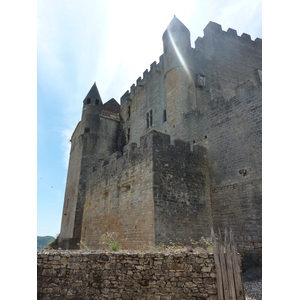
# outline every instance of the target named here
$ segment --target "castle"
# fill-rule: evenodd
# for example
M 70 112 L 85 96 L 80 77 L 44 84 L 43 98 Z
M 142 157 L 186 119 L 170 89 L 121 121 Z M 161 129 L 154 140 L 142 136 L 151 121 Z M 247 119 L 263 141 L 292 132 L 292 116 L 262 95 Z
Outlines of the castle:
M 71 148 L 59 242 L 62 247 L 68 249 L 78 249 L 80 240 L 91 249 L 99 249 L 100 235 L 108 231 L 117 231 L 123 242 L 122 247 L 139 249 L 144 245 L 156 245 L 170 241 L 188 243 L 190 238 L 209 237 L 211 227 L 224 229 L 230 227 L 235 231 L 239 252 L 250 257 L 261 251 L 262 243 L 262 53 L 262 40 L 257 38 L 253 42 L 248 34 L 237 35 L 237 31 L 230 28 L 225 32 L 218 23 L 211 22 L 204 28 L 204 36 L 195 40 L 195 48 L 191 48 L 190 31 L 175 15 L 163 34 L 163 52 L 158 63 L 154 62 L 121 98 L 119 104 L 114 98 L 103 104 L 96 83 L 92 86 L 83 102 L 82 116 L 71 138 Z

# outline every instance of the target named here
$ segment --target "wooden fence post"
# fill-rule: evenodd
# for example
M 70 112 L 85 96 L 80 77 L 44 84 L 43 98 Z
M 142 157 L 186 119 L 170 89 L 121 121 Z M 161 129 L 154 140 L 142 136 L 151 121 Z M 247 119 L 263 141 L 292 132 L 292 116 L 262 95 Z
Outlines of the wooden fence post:
M 222 277 L 220 263 L 218 249 L 216 242 L 214 231 L 212 226 L 211 231 L 212 242 L 214 257 L 216 273 L 217 284 L 218 296 L 218 300 L 224 300 L 223 296 L 223 292 Z
M 225 242 L 226 258 L 227 266 L 228 282 L 229 286 L 230 298 L 232 300 L 236 300 L 235 285 L 233 272 L 232 261 L 231 253 L 230 242 L 227 229 L 226 227 L 225 232 Z
M 218 241 L 219 245 L 220 263 L 221 267 L 222 279 L 224 290 L 224 299 L 226 300 L 230 300 L 229 291 L 228 281 L 227 272 L 226 263 L 225 259 L 223 246 L 221 232 L 219 227 L 218 229 Z
M 233 270 L 235 282 L 236 296 L 237 300 L 244 300 L 245 298 L 244 290 L 243 285 L 241 274 L 241 270 L 238 261 L 238 257 L 237 248 L 234 239 L 233 233 L 231 227 L 230 229 L 230 243 L 232 252 L 232 256 Z
M 218 300 L 245 300 L 245 296 L 241 272 L 240 266 L 238 262 L 238 257 L 237 248 L 234 239 L 233 233 L 230 227 L 230 235 L 228 235 L 227 227 L 225 230 L 225 255 L 224 250 L 220 228 L 218 228 L 218 242 L 217 244 L 213 228 L 211 228 L 212 243 L 214 255 L 217 281 L 218 296 Z

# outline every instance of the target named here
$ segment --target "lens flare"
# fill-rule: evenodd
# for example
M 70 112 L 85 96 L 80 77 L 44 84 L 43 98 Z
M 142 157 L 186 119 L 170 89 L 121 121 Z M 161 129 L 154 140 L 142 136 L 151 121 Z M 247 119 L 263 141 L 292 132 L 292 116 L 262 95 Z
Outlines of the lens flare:
M 176 54 L 180 61 L 184 69 L 190 80 L 192 80 L 191 74 L 189 69 L 187 65 L 185 60 L 184 59 L 173 38 L 172 34 L 170 30 L 168 30 L 169 37 L 173 47 L 175 50 Z

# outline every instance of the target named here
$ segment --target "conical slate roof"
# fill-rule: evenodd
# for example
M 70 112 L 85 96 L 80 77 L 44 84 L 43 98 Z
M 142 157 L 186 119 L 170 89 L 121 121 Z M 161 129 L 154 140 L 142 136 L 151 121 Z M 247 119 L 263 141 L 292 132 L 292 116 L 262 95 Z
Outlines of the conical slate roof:
M 174 31 L 181 32 L 188 34 L 188 36 L 190 36 L 190 32 L 188 28 L 174 15 L 174 17 L 169 24 L 163 35 L 163 40 L 167 31 L 170 30 Z
M 85 99 L 90 98 L 92 98 L 100 100 L 102 103 L 102 100 L 100 96 L 99 92 L 96 85 L 96 82 L 95 82 L 86 96 Z

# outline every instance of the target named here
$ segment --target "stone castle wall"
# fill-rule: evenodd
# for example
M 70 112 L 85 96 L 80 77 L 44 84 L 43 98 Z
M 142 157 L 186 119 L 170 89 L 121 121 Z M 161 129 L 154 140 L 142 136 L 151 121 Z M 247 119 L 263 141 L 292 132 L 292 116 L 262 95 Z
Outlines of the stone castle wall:
M 130 139 L 129 143 L 133 142 L 139 145 L 140 137 L 152 130 L 161 129 L 164 131 L 166 124 L 163 120 L 163 110 L 166 109 L 164 82 L 162 61 L 158 64 L 155 62 L 151 65 L 149 73 L 148 69 L 145 71 L 142 78 L 137 79 L 136 85 L 131 85 L 130 94 L 128 90 L 121 98 L 121 111 L 120 113 L 124 122 L 124 131 L 126 135 L 129 127 L 130 129 Z M 146 115 L 152 109 L 152 125 L 147 128 Z M 130 117 L 128 117 L 128 108 L 130 105 Z
M 141 145 L 137 149 L 136 144 L 128 144 L 122 155 L 116 152 L 109 160 L 101 162 L 95 169 L 91 170 L 87 180 L 86 197 L 82 226 L 82 234 L 81 238 L 84 243 L 93 249 L 99 249 L 99 241 L 102 234 L 108 232 L 118 232 L 123 244 L 126 248 L 140 247 L 144 244 L 153 244 L 154 240 L 153 193 L 152 189 L 153 183 L 152 162 L 152 147 L 151 134 L 141 138 Z
M 236 87 L 250 80 L 256 85 L 257 79 L 257 70 L 262 70 L 262 40 L 258 38 L 253 41 L 249 35 L 244 33 L 238 37 L 236 30 L 229 28 L 226 33 L 220 25 L 211 21 L 204 30 L 204 36 L 196 38 L 194 51 L 189 52 L 193 61 L 193 70 L 187 70 L 182 66 L 171 70 L 165 75 L 166 53 L 161 55 L 159 63 L 154 62 L 143 74 L 143 78 L 139 77 L 131 87 L 121 98 L 121 113 L 125 126 L 125 133 L 130 127 L 131 135 L 131 141 L 139 144 L 139 137 L 144 135 L 152 129 L 166 133 L 171 135 L 171 143 L 175 139 L 182 139 L 189 142 L 198 141 L 204 137 L 205 133 L 201 130 L 190 132 L 190 126 L 183 116 L 190 113 L 207 114 L 211 108 L 211 103 L 222 98 L 225 102 L 235 96 Z M 206 79 L 204 88 L 195 88 L 195 78 L 196 74 L 204 74 Z M 146 127 L 146 113 L 153 109 L 153 124 L 151 128 Z M 163 123 L 163 112 L 166 108 L 167 121 Z M 130 119 L 126 116 L 130 105 L 131 113 Z M 193 124 L 197 128 L 197 124 Z
M 129 249 L 140 249 L 146 246 L 152 246 L 161 243 L 169 244 L 170 241 L 188 242 L 188 238 L 199 238 L 208 234 L 212 223 L 209 193 L 207 186 L 206 162 L 204 149 L 198 146 L 191 152 L 189 144 L 175 140 L 175 145 L 170 145 L 170 136 L 158 132 L 152 131 L 140 139 L 140 147 L 133 143 L 126 146 L 123 156 L 119 153 L 115 153 L 108 161 L 104 161 L 91 171 L 88 177 L 86 188 L 86 199 L 83 216 L 81 241 L 93 249 L 100 249 L 99 241 L 102 234 L 108 232 L 118 232 L 124 248 Z M 189 227 L 189 237 L 185 227 Z
M 216 276 L 213 253 L 179 253 L 175 254 L 165 253 L 135 253 L 123 252 L 113 253 L 97 251 L 53 251 L 38 251 L 37 256 L 37 299 L 41 300 L 60 299 L 154 299 L 162 300 L 179 299 L 200 299 L 217 300 Z
M 256 81 L 255 69 L 262 70 L 262 39 L 256 38 L 254 42 L 249 35 L 245 33 L 238 37 L 236 30 L 230 28 L 226 31 L 223 31 L 221 25 L 210 21 L 205 28 L 203 37 L 198 37 L 195 42 L 194 63 L 196 67 L 196 72 L 206 75 L 206 87 L 216 89 L 212 91 L 211 98 L 213 98 L 220 93 L 225 99 L 229 99 L 235 96 L 235 87 L 248 80 Z
M 248 34 L 237 35 L 236 31 L 229 28 L 226 33 L 219 24 L 210 22 L 204 30 L 204 36 L 195 40 L 195 48 L 186 47 L 185 58 L 194 63 L 188 71 L 182 66 L 172 67 L 169 49 L 161 55 L 158 65 L 155 61 L 131 87 L 121 98 L 120 123 L 115 122 L 113 126 L 105 120 L 101 120 L 107 136 L 100 138 L 96 148 L 106 147 L 106 155 L 98 163 L 99 153 L 85 150 L 88 143 L 78 155 L 86 158 L 81 163 L 81 174 L 78 194 L 83 200 L 78 201 L 76 208 L 75 228 L 77 241 L 81 240 L 93 249 L 98 249 L 100 235 L 106 231 L 118 231 L 127 248 L 139 248 L 143 244 L 155 244 L 176 240 L 184 242 L 189 238 L 208 237 L 211 225 L 216 229 L 232 228 L 238 235 L 238 249 L 243 255 L 248 251 L 261 250 L 262 198 L 261 188 L 262 172 L 262 130 L 261 39 L 252 40 Z M 205 86 L 196 86 L 195 81 L 198 74 L 205 75 Z M 121 127 L 127 143 L 123 153 L 122 145 L 114 134 L 121 136 Z M 152 124 L 147 129 L 147 114 L 152 110 Z M 75 181 L 75 177 L 70 182 L 73 187 Z M 118 144 L 113 152 L 113 143 Z M 163 117 L 166 109 L 166 121 Z M 73 172 L 77 171 L 75 163 Z
M 119 131 L 119 122 L 108 118 L 93 115 L 93 118 L 87 122 L 85 121 L 78 124 L 72 136 L 69 166 L 65 196 L 60 237 L 60 241 L 64 248 L 76 248 L 81 238 L 83 212 L 86 199 L 86 179 L 89 169 L 110 156 L 115 150 L 117 146 Z M 89 133 L 84 133 L 86 126 L 91 130 Z M 87 108 L 91 110 L 92 104 Z
M 69 163 L 68 169 L 66 190 L 65 191 L 65 195 L 61 227 L 60 236 L 64 238 L 64 239 L 68 239 L 73 237 L 74 224 L 77 201 L 79 182 L 79 176 L 81 167 L 82 151 L 82 145 L 83 141 L 79 136 L 80 127 L 78 123 L 72 137 L 73 138 Z
M 232 228 L 239 238 L 238 247 L 241 254 L 245 257 L 246 253 L 258 249 L 255 260 L 257 264 L 261 258 L 262 228 L 262 187 L 261 183 L 262 173 L 262 119 L 261 84 L 254 85 L 250 80 L 236 88 L 236 96 L 226 102 L 222 99 L 210 104 L 211 108 L 206 114 L 200 117 L 201 122 L 199 128 L 205 132 L 205 137 L 198 143 L 207 149 L 209 161 L 209 170 L 211 181 L 211 195 L 212 211 L 214 228 Z
M 261 259 L 262 233 L 262 187 L 261 183 L 262 173 L 262 121 L 261 82 L 254 85 L 250 80 L 236 88 L 236 96 L 227 101 L 222 98 L 210 102 L 206 113 L 190 112 L 184 116 L 188 125 L 191 142 L 198 132 L 203 132 L 199 140 L 195 139 L 195 145 L 201 145 L 206 149 L 208 160 L 208 171 L 210 180 L 211 204 L 214 228 L 231 228 L 239 235 L 238 248 L 244 257 L 249 254 L 257 264 Z
M 154 142 L 156 146 L 153 150 L 153 169 L 154 179 L 153 183 L 154 201 L 155 239 L 155 244 L 168 244 L 171 242 L 179 242 L 185 244 L 191 244 L 190 239 L 198 240 L 203 236 L 208 238 L 212 224 L 209 177 L 207 171 L 207 158 L 205 148 L 196 145 L 191 152 L 190 148 L 190 144 L 179 140 L 174 140 L 174 145 L 170 144 L 170 136 L 165 134 L 157 134 L 153 137 L 158 141 Z

